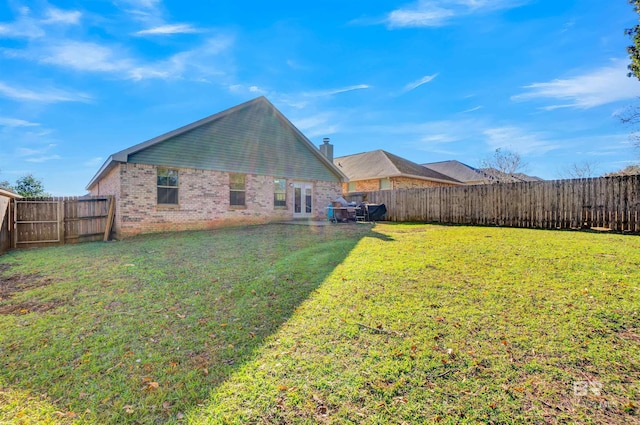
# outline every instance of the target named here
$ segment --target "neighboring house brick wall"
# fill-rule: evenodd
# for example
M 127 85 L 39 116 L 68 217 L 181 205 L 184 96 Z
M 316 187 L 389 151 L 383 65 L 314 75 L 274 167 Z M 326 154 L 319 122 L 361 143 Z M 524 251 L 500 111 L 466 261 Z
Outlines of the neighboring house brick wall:
M 391 179 L 391 185 L 392 189 L 411 189 L 418 188 L 437 187 L 441 187 L 456 186 L 453 184 L 447 183 L 427 180 L 407 178 L 405 177 L 396 177 Z
M 355 184 L 356 188 L 356 192 L 367 192 L 376 191 L 380 190 L 380 179 L 373 179 L 369 180 L 356 181 Z M 348 189 L 348 183 L 345 183 L 343 187 L 346 193 Z
M 455 186 L 454 184 L 418 179 L 403 177 L 390 177 L 391 186 L 391 190 L 400 189 L 406 189 L 430 187 Z M 368 180 L 355 181 L 355 192 L 371 192 L 380 190 L 380 179 L 372 179 Z M 348 183 L 343 183 L 342 186 L 343 193 L 349 193 L 348 188 Z
M 193 230 L 208 229 L 233 225 L 258 224 L 292 219 L 293 189 L 293 179 L 287 179 L 287 209 L 274 209 L 274 177 L 246 174 L 245 207 L 229 207 L 229 174 L 225 172 L 184 168 L 178 168 L 178 205 L 157 205 L 157 166 L 140 164 L 126 163 L 118 166 L 96 185 L 101 195 L 107 194 L 107 188 L 116 190 L 120 193 L 114 229 L 118 237 L 126 237 L 141 233 L 183 230 Z M 314 188 L 314 218 L 326 218 L 326 207 L 331 201 L 340 195 L 340 183 L 312 181 Z M 119 184 L 111 182 L 112 175 L 117 175 Z

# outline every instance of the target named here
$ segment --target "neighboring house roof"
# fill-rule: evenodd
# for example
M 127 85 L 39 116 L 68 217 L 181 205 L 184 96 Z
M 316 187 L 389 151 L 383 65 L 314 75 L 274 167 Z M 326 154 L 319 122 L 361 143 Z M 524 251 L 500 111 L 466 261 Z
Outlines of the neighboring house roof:
M 480 183 L 484 183 L 487 177 L 478 170 L 468 165 L 455 160 L 448 160 L 450 161 L 445 161 L 422 164 L 425 167 L 450 177 L 467 184 Z
M 521 182 L 544 181 L 540 178 L 522 173 L 507 174 L 492 168 L 481 169 L 477 169 L 468 165 L 455 160 L 421 164 L 425 167 L 436 171 L 460 181 L 466 184 L 478 184 L 503 182 L 504 183 Z
M 22 196 L 14 192 L 10 191 L 6 189 L 0 188 L 0 196 L 16 199 L 14 198 L 22 198 Z
M 181 168 L 193 168 L 311 180 L 346 181 L 346 176 L 336 167 L 279 111 L 264 97 L 259 97 L 111 155 L 87 185 L 87 190 L 91 188 L 115 166 L 120 163 L 133 163 L 159 165 Z
M 396 177 L 405 177 L 454 184 L 461 184 L 461 182 L 438 172 L 424 167 L 418 164 L 387 152 L 383 150 L 377 150 L 368 152 L 335 158 L 333 163 L 352 181 Z
M 487 168 L 478 170 L 486 175 L 488 180 L 492 182 L 508 183 L 527 182 L 531 182 L 544 181 L 544 179 L 534 176 L 530 176 L 526 174 L 522 173 L 518 173 L 510 174 L 505 173 L 493 168 Z

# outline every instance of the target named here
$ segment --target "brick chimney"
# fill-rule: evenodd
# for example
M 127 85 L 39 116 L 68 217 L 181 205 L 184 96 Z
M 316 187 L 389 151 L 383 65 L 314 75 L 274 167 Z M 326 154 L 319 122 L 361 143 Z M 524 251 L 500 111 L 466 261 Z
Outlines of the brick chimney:
M 328 137 L 324 137 L 326 138 L 323 138 L 323 144 L 319 146 L 319 149 L 324 156 L 329 160 L 329 162 L 333 163 L 333 145 L 329 143 L 330 139 Z

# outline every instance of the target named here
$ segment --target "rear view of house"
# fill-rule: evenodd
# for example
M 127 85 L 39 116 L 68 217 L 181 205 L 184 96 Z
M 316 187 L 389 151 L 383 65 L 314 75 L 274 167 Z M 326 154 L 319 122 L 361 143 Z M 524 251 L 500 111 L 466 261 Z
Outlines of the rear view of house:
M 119 238 L 149 232 L 194 229 L 203 229 L 240 224 L 256 224 L 300 218 L 326 218 L 326 206 L 341 193 L 341 184 L 347 177 L 264 97 L 260 97 L 111 155 L 86 187 L 92 195 L 114 195 L 116 199 L 114 230 Z

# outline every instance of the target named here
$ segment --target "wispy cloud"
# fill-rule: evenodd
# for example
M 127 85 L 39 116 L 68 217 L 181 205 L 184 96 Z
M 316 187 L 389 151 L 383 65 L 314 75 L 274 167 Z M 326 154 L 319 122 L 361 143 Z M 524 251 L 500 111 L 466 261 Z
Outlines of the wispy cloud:
M 408 84 L 404 87 L 403 92 L 408 92 L 413 90 L 417 88 L 434 80 L 438 75 L 438 73 L 431 75 L 427 75 L 415 81 Z
M 500 127 L 487 128 L 482 132 L 486 138 L 485 141 L 492 150 L 499 149 L 506 149 L 513 150 L 522 154 L 527 155 L 533 154 L 540 155 L 559 148 L 560 144 L 552 139 L 546 134 L 542 132 L 528 131 L 522 128 L 515 126 L 504 126 Z
M 371 88 L 371 86 L 367 84 L 360 84 L 356 85 L 353 85 L 345 87 L 332 89 L 323 90 L 308 92 L 303 93 L 303 96 L 308 97 L 322 97 L 331 96 L 352 91 L 367 89 Z
M 41 125 L 38 123 L 30 122 L 25 120 L 7 117 L 0 117 L 0 126 L 5 127 L 36 127 Z
M 36 149 L 30 148 L 20 148 L 16 149 L 16 155 L 19 157 L 24 157 L 26 162 L 39 163 L 46 162 L 52 160 L 58 160 L 63 158 L 57 154 L 51 154 L 50 151 L 54 149 L 57 145 L 52 143 L 45 146 L 40 147 Z
M 204 31 L 189 24 L 166 24 L 143 30 L 137 32 L 134 34 L 139 36 L 150 35 L 162 35 L 185 34 L 190 34 L 202 32 Z
M 632 98 L 640 96 L 640 85 L 637 80 L 627 77 L 626 62 L 621 60 L 614 60 L 612 65 L 596 69 L 574 77 L 530 84 L 524 87 L 527 92 L 510 97 L 514 101 L 525 101 L 537 99 L 546 99 L 561 102 L 541 107 L 545 110 L 552 110 L 562 108 L 580 108 L 585 109 Z
M 54 7 L 50 7 L 45 13 L 46 18 L 41 21 L 44 24 L 58 24 L 74 25 L 79 23 L 82 16 L 82 13 L 79 11 L 72 11 L 59 9 Z
M 106 72 L 123 71 L 133 67 L 130 60 L 125 58 L 122 52 L 118 52 L 112 47 L 89 42 L 69 41 L 67 40 L 47 47 L 46 52 L 42 52 L 43 56 L 38 60 L 41 62 L 82 71 L 91 71 Z
M 469 113 L 474 112 L 483 108 L 483 106 L 481 105 L 465 110 L 464 110 L 459 113 Z
M 282 103 L 297 109 L 302 109 L 306 107 L 314 100 L 322 98 L 328 98 L 332 96 L 349 92 L 368 89 L 372 88 L 372 86 L 365 84 L 359 84 L 338 88 L 333 88 L 322 90 L 308 91 L 300 93 L 290 93 L 286 94 L 278 93 L 270 93 L 271 97 L 276 99 L 276 103 Z
M 41 163 L 53 160 L 58 160 L 62 159 L 62 156 L 55 154 L 54 155 L 50 155 L 36 156 L 25 159 L 26 162 L 39 163 Z
M 46 103 L 69 102 L 87 102 L 91 100 L 90 96 L 82 93 L 75 92 L 71 92 L 53 88 L 43 88 L 36 90 L 25 89 L 14 85 L 10 85 L 0 81 L 0 95 L 9 98 L 21 101 L 28 101 Z
M 228 49 L 234 43 L 234 38 L 228 34 L 207 38 L 198 46 L 190 50 L 177 53 L 165 59 L 152 62 L 147 62 L 132 55 L 126 49 L 120 45 L 78 41 L 64 39 L 52 42 L 40 43 L 28 49 L 21 50 L 15 49 L 5 49 L 0 51 L 5 57 L 21 58 L 41 63 L 83 72 L 96 72 L 113 74 L 116 78 L 132 80 L 186 78 L 192 77 L 199 78 L 210 75 L 219 75 L 223 73 L 223 66 L 216 66 L 215 60 L 216 56 Z
M 34 39 L 46 36 L 46 27 L 54 25 L 74 25 L 79 23 L 82 15 L 79 11 L 64 10 L 53 7 L 45 9 L 43 15 L 39 17 L 32 16 L 30 8 L 24 7 L 18 10 L 18 17 L 12 22 L 0 22 L 0 38 L 23 38 Z
M 336 133 L 339 129 L 336 118 L 332 113 L 322 112 L 315 115 L 292 120 L 293 124 L 307 136 L 311 138 L 319 136 L 325 136 Z
M 498 10 L 514 8 L 522 5 L 528 2 L 528 0 L 421 0 L 416 3 L 391 11 L 383 22 L 390 28 L 407 28 L 430 27 L 437 27 L 449 24 L 451 20 L 457 17 L 466 16 L 478 13 L 485 13 Z

